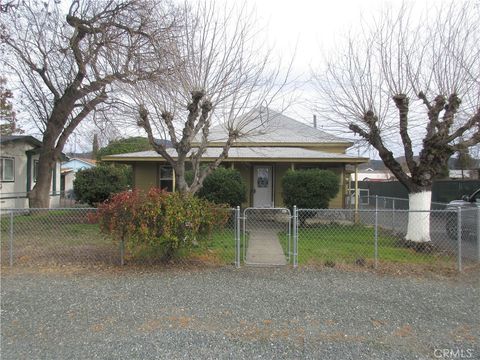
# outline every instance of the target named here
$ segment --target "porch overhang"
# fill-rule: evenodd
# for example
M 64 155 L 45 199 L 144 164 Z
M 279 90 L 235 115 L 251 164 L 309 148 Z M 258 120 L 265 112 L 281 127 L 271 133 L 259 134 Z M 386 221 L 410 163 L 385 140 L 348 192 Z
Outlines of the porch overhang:
M 311 149 L 284 147 L 235 147 L 230 149 L 228 157 L 223 161 L 228 162 L 266 162 L 270 163 L 274 162 L 279 163 L 332 163 L 355 164 L 368 162 L 368 158 L 354 156 L 346 154 L 328 152 Z M 134 153 L 112 155 L 102 158 L 102 161 L 127 163 L 140 162 L 165 162 L 164 158 L 154 151 L 143 151 Z M 215 147 L 208 147 L 202 157 L 202 162 L 208 162 L 215 161 L 223 149 Z M 175 159 L 177 154 L 174 149 L 168 149 L 169 154 Z

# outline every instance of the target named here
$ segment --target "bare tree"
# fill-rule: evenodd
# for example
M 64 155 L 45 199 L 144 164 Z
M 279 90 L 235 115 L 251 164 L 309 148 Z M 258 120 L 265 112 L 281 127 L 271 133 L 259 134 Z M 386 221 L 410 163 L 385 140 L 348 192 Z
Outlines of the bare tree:
M 13 105 L 11 100 L 13 97 L 12 91 L 5 86 L 7 82 L 6 79 L 0 76 L 0 135 L 3 135 L 21 134 L 25 131 L 18 127 L 16 116 L 16 113 L 13 109 Z
M 326 119 L 349 129 L 364 139 L 377 150 L 381 159 L 408 191 L 411 210 L 430 210 L 432 181 L 440 172 L 452 154 L 461 149 L 477 144 L 480 140 L 480 85 L 479 81 L 480 65 L 479 11 L 471 2 L 452 2 L 447 8 L 431 8 L 422 16 L 417 10 L 403 4 L 398 11 L 386 11 L 370 26 L 363 24 L 359 35 L 350 36 L 344 46 L 328 62 L 327 68 L 313 75 L 318 88 L 319 106 Z M 421 243 L 430 242 L 429 215 L 410 212 L 406 240 Z M 393 153 L 397 140 L 405 158 L 407 169 L 402 168 Z
M 69 137 L 79 124 L 94 112 L 107 106 L 112 87 L 117 82 L 132 82 L 161 76 L 170 64 L 165 60 L 159 68 L 157 57 L 165 55 L 160 49 L 167 49 L 173 18 L 164 10 L 146 1 L 139 0 L 113 1 L 73 0 L 66 15 L 58 1 L 39 2 L 33 1 L 22 1 L 2 15 L 2 42 L 7 53 L 6 62 L 20 86 L 22 102 L 32 121 L 42 134 L 42 147 L 39 158 L 39 170 L 36 183 L 29 195 L 30 207 L 48 207 L 52 170 Z
M 286 85 L 289 68 L 283 73 L 278 62 L 274 62 L 270 51 L 266 49 L 255 24 L 254 14 L 244 7 L 221 8 L 220 3 L 204 1 L 192 7 L 185 4 L 185 16 L 181 31 L 181 38 L 175 51 L 178 66 L 170 73 L 168 78 L 160 82 L 147 82 L 137 83 L 130 92 L 140 106 L 138 125 L 144 128 L 153 148 L 174 168 L 177 191 L 194 193 L 199 190 L 206 176 L 226 159 L 230 148 L 239 138 L 258 129 L 248 125 L 260 116 L 259 107 L 267 108 Z M 202 158 L 211 142 L 210 129 L 213 124 L 219 124 L 223 127 L 224 135 L 221 139 L 215 139 L 223 145 L 217 148 L 216 158 L 205 167 L 200 166 Z M 187 163 L 191 164 L 193 172 L 193 183 L 189 185 L 185 180 L 185 167 Z M 167 138 L 171 140 L 174 151 L 155 141 L 155 137 Z

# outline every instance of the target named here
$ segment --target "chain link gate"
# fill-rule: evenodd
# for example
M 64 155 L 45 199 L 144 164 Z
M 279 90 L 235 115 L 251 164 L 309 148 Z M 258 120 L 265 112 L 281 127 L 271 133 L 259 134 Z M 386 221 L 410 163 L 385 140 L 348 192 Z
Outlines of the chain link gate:
M 237 206 L 236 213 L 236 266 L 239 267 L 242 259 L 246 265 L 269 266 L 273 266 L 286 265 L 293 262 L 294 257 L 294 250 L 292 232 L 292 218 L 290 210 L 286 208 L 246 208 L 243 212 L 243 217 L 240 217 L 240 210 Z

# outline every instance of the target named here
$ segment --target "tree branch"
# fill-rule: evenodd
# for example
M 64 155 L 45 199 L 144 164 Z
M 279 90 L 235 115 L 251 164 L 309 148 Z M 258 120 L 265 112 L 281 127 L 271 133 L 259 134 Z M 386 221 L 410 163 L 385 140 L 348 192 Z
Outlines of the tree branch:
M 92 99 L 85 104 L 82 109 L 70 122 L 67 126 L 62 132 L 58 139 L 57 144 L 55 148 L 56 156 L 59 156 L 63 149 L 67 140 L 82 120 L 93 110 L 101 103 L 105 102 L 109 98 L 104 90 L 102 92 Z
M 453 123 L 461 103 L 461 99 L 454 93 L 449 96 L 448 102 L 444 108 L 445 110 L 442 121 L 438 128 L 443 131 L 447 135 Z M 449 142 L 447 139 L 447 143 Z
M 440 112 L 444 109 L 446 101 L 444 96 L 438 95 L 434 100 L 434 105 L 429 106 L 428 117 L 429 121 L 427 124 L 427 131 L 425 139 L 429 139 L 433 137 L 439 128 L 439 118 Z
M 149 141 L 151 145 L 157 153 L 164 157 L 174 168 L 175 166 L 175 161 L 168 153 L 166 147 L 162 144 L 155 141 L 150 123 L 148 110 L 142 104 L 139 109 L 139 118 L 137 124 L 145 130 L 147 134 Z
M 368 111 L 364 114 L 363 121 L 370 129 L 369 133 L 362 129 L 356 124 L 350 122 L 349 129 L 358 134 L 370 143 L 378 152 L 385 165 L 387 166 L 402 184 L 409 189 L 413 189 L 413 184 L 411 180 L 407 175 L 398 162 L 391 151 L 387 149 L 383 143 L 380 132 L 377 126 L 377 118 L 372 111 Z
M 474 127 L 477 126 L 477 131 L 470 137 L 472 138 L 460 142 L 452 147 L 457 151 L 461 149 L 459 148 L 464 148 L 472 146 L 478 144 L 480 141 L 480 107 L 475 114 L 462 126 L 459 128 L 451 135 L 447 138 L 448 142 L 452 142 L 456 139 L 461 138 L 465 132 Z
M 408 97 L 404 94 L 393 95 L 394 102 L 399 112 L 399 117 L 400 133 L 404 149 L 406 163 L 411 173 L 415 173 L 417 169 L 417 165 L 414 158 L 412 147 L 412 143 L 410 137 L 408 133 L 408 119 L 409 105 L 409 101 Z

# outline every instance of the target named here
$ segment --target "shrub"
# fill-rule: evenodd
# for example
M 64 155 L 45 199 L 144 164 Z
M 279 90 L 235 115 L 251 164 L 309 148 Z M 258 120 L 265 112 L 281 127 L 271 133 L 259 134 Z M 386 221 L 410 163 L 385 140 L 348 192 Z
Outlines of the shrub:
M 101 160 L 105 156 L 116 154 L 144 151 L 151 150 L 152 148 L 150 144 L 148 139 L 143 137 L 130 137 L 111 141 L 108 145 L 98 150 L 97 155 L 97 160 Z
M 104 165 L 78 171 L 73 183 L 73 187 L 76 199 L 82 202 L 95 206 L 109 198 L 111 194 L 126 190 L 128 188 L 130 179 L 129 173 L 130 169 L 124 167 L 108 166 Z
M 242 203 L 246 201 L 246 185 L 238 170 L 234 169 L 228 169 L 221 167 L 216 169 L 209 175 L 205 179 L 202 187 L 198 192 L 198 197 L 208 200 L 217 204 L 227 204 L 232 207 L 241 205 Z
M 170 193 L 154 188 L 145 194 L 137 190 L 124 192 L 114 195 L 107 201 L 99 206 L 98 213 L 99 222 L 102 232 L 109 234 L 119 241 L 125 241 L 128 247 L 134 254 L 146 249 L 151 250 L 165 261 L 172 258 L 179 249 L 187 248 L 207 238 L 206 234 L 210 233 L 214 227 L 222 225 L 227 221 L 228 212 L 219 206 L 187 194 Z
M 307 170 L 289 170 L 283 178 L 282 182 L 284 198 L 284 202 L 286 206 L 291 208 L 295 205 L 300 208 L 313 209 L 324 208 L 328 208 L 329 203 L 337 194 L 339 190 L 339 179 L 331 170 L 309 169 Z

